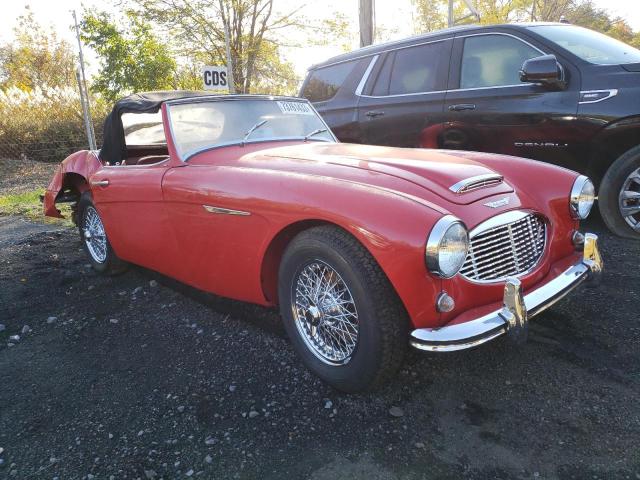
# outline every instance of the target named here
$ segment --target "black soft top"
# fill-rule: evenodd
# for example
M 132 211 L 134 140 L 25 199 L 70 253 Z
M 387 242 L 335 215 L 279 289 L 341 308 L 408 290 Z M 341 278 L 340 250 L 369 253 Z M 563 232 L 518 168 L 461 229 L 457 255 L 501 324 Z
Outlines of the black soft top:
M 106 117 L 103 132 L 103 144 L 99 156 L 105 162 L 113 164 L 121 161 L 127 157 L 124 131 L 121 118 L 122 113 L 156 113 L 164 102 L 177 99 L 201 96 L 211 96 L 211 92 L 193 91 L 157 91 L 132 94 L 117 101 L 114 106 L 110 114 Z

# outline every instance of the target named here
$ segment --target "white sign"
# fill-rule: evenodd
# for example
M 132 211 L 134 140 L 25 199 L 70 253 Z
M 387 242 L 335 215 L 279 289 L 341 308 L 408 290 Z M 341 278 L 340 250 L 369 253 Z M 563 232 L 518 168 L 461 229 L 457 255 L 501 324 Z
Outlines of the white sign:
M 276 102 L 283 114 L 313 115 L 315 115 L 311 108 L 306 102 L 288 101 L 278 101 Z
M 227 66 L 205 66 L 203 69 L 203 82 L 205 90 L 226 91 L 229 89 L 227 71 Z

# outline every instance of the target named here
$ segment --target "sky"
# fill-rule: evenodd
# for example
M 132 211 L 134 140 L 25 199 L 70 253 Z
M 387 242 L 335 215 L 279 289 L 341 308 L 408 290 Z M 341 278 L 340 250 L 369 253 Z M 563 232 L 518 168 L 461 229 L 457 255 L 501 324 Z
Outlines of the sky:
M 100 0 L 4 0 L 0 22 L 0 42 L 11 40 L 14 26 L 18 17 L 24 12 L 25 6 L 29 5 L 37 20 L 44 25 L 52 25 L 60 37 L 68 39 L 75 48 L 76 40 L 71 27 L 73 20 L 70 12 L 74 9 L 80 14 L 83 5 L 93 9 L 108 9 L 112 2 Z M 377 29 L 383 29 L 385 38 L 389 40 L 405 37 L 413 34 L 411 0 L 375 0 L 376 20 Z M 358 0 L 275 0 L 276 7 L 285 10 L 301 5 L 305 5 L 304 14 L 308 17 L 314 18 L 314 10 L 321 17 L 326 16 L 327 12 L 339 12 L 354 20 L 357 25 Z M 291 48 L 284 52 L 288 60 L 292 62 L 298 75 L 302 77 L 310 65 L 342 52 L 339 44 L 322 47 Z M 640 7 L 637 0 L 595 0 L 596 5 L 626 19 L 634 30 L 640 30 Z M 97 68 L 97 62 L 93 54 L 85 49 L 85 56 L 90 64 L 88 69 L 89 74 Z M 353 45 L 354 49 L 359 45 Z

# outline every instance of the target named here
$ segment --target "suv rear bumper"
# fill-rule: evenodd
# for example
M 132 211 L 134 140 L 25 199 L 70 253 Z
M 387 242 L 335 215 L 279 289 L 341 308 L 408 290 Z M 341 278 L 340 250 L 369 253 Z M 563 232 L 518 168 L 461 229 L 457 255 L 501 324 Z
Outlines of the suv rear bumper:
M 586 233 L 583 258 L 547 283 L 525 295 L 522 294 L 520 281 L 514 277 L 506 280 L 502 308 L 478 318 L 463 323 L 436 328 L 423 328 L 414 330 L 410 337 L 410 344 L 417 349 L 431 351 L 455 351 L 474 347 L 487 342 L 507 333 L 518 339 L 526 338 L 528 320 L 551 306 L 587 280 L 598 280 L 602 272 L 603 264 L 597 244 L 597 235 Z

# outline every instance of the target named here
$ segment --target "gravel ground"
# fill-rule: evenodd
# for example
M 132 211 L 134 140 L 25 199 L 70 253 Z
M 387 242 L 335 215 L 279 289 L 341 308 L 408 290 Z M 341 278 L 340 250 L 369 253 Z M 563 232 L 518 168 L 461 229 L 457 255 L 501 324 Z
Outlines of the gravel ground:
M 274 311 L 209 296 L 138 267 L 115 279 L 97 276 L 89 267 L 74 230 L 38 226 L 5 217 L 0 224 L 0 322 L 6 327 L 0 334 L 0 477 L 27 479 L 189 478 L 332 479 L 640 479 L 640 334 L 639 243 L 610 237 L 598 223 L 588 226 L 600 233 L 607 271 L 600 290 L 583 289 L 543 314 L 532 324 L 529 343 L 519 349 L 502 340 L 472 351 L 449 354 L 411 353 L 398 377 L 382 391 L 358 396 L 340 394 L 318 381 L 298 362 Z

